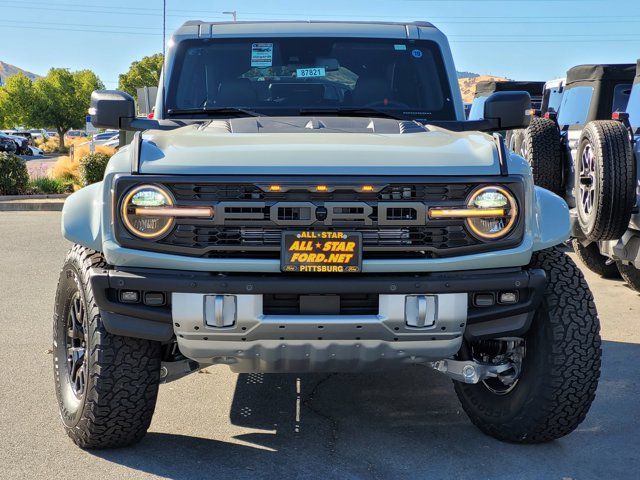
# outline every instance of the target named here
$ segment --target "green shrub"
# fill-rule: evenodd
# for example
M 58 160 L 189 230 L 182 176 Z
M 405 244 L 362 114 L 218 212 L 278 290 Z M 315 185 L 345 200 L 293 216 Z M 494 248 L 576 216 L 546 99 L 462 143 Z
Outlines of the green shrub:
M 110 157 L 111 156 L 103 153 L 91 153 L 84 156 L 80 159 L 80 176 L 82 185 L 85 186 L 101 181 L 104 177 L 105 170 Z
M 41 178 L 36 178 L 29 181 L 29 190 L 34 194 L 60 194 L 72 191 L 70 182 L 66 182 L 63 180 L 46 177 L 39 177 Z
M 26 193 L 29 177 L 25 161 L 16 155 L 3 152 L 0 155 L 0 195 L 17 195 Z

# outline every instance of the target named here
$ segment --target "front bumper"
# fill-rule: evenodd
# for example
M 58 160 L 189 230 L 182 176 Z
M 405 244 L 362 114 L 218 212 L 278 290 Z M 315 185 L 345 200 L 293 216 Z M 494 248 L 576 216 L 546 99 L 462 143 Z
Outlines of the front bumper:
M 110 333 L 167 342 L 175 336 L 182 354 L 203 364 L 228 363 L 235 371 L 302 371 L 375 369 L 436 360 L 452 356 L 460 349 L 463 338 L 470 340 L 520 335 L 527 331 L 542 296 L 546 280 L 544 271 L 537 269 L 504 269 L 419 275 L 358 275 L 348 276 L 228 275 L 143 269 L 121 270 L 93 269 L 91 282 L 105 327 Z M 273 314 L 263 309 L 263 298 L 270 294 L 320 295 L 343 296 L 362 293 L 378 295 L 377 311 L 357 315 L 333 314 Z M 208 301 L 216 297 L 232 299 L 233 315 L 226 325 L 208 322 L 211 312 Z M 430 320 L 420 327 L 410 325 L 408 301 L 417 296 L 428 299 Z M 492 293 L 495 299 L 503 291 L 517 292 L 517 303 L 479 306 L 473 301 L 477 293 Z M 147 292 L 162 293 L 167 302 L 160 306 L 149 306 L 142 303 L 121 303 L 122 291 L 135 292 L 141 300 Z

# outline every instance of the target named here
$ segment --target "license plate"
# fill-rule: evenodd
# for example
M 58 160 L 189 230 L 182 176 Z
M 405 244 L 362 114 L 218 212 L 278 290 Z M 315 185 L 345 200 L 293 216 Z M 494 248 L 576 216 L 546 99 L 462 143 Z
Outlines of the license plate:
M 282 233 L 281 270 L 285 272 L 315 273 L 357 273 L 362 271 L 362 235 L 356 232 L 320 231 L 292 231 Z

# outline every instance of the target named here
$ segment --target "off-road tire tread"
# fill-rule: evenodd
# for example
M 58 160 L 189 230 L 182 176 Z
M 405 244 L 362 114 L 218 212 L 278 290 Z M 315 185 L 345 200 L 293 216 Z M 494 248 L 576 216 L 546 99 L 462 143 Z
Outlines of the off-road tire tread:
M 600 373 L 601 361 L 601 340 L 599 334 L 599 321 L 592 295 L 581 272 L 570 258 L 556 248 L 534 253 L 531 267 L 542 268 L 547 272 L 548 282 L 542 307 L 547 310 L 551 328 L 547 330 L 548 349 L 544 353 L 544 370 L 535 374 L 545 376 L 541 388 L 531 394 L 517 415 L 504 423 L 488 422 L 476 415 L 461 396 L 461 391 L 469 387 L 479 387 L 454 382 L 463 407 L 473 423 L 486 434 L 504 441 L 531 444 L 551 441 L 572 432 L 584 419 L 594 399 Z
M 620 274 L 624 280 L 630 287 L 639 292 L 640 292 L 640 270 L 636 268 L 632 265 L 625 265 L 620 262 L 616 262 L 616 266 Z
M 141 440 L 149 427 L 155 407 L 158 390 L 161 358 L 159 342 L 110 334 L 104 327 L 89 282 L 89 273 L 91 268 L 98 268 L 107 266 L 101 253 L 75 244 L 68 253 L 65 264 L 70 261 L 75 262 L 78 266 L 85 295 L 90 337 L 88 354 L 93 361 L 89 364 L 89 377 L 84 408 L 81 419 L 74 428 L 65 427 L 66 432 L 79 447 L 87 449 L 102 449 L 128 446 Z
M 636 199 L 635 186 L 636 178 L 634 158 L 626 127 L 620 122 L 612 120 L 602 120 L 588 123 L 583 130 L 579 146 L 576 162 L 580 162 L 583 140 L 591 138 L 590 142 L 596 156 L 597 174 L 600 179 L 601 187 L 594 202 L 596 219 L 592 231 L 583 231 L 587 238 L 594 241 L 619 239 L 627 229 Z
M 572 247 L 577 256 L 584 265 L 592 272 L 604 278 L 618 278 L 620 274 L 616 265 L 615 262 L 607 263 L 608 257 L 601 254 L 596 243 L 592 242 L 585 246 L 577 239 L 572 239 Z
M 559 128 L 553 120 L 538 117 L 534 117 L 525 131 L 522 142 L 525 146 L 527 154 L 527 161 L 531 167 L 535 185 L 548 190 L 563 197 L 563 159 Z

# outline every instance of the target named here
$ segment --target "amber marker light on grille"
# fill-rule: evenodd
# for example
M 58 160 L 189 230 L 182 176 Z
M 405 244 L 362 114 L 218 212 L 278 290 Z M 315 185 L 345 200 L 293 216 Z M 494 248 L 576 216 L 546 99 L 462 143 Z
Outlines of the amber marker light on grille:
M 327 185 L 317 185 L 316 187 L 316 191 L 321 192 L 327 192 L 328 190 L 328 189 Z
M 269 191 L 276 192 L 281 191 L 281 186 L 279 185 L 270 185 L 269 187 Z
M 371 185 L 366 185 L 362 186 L 362 191 L 365 192 L 372 192 L 374 189 L 375 188 Z

